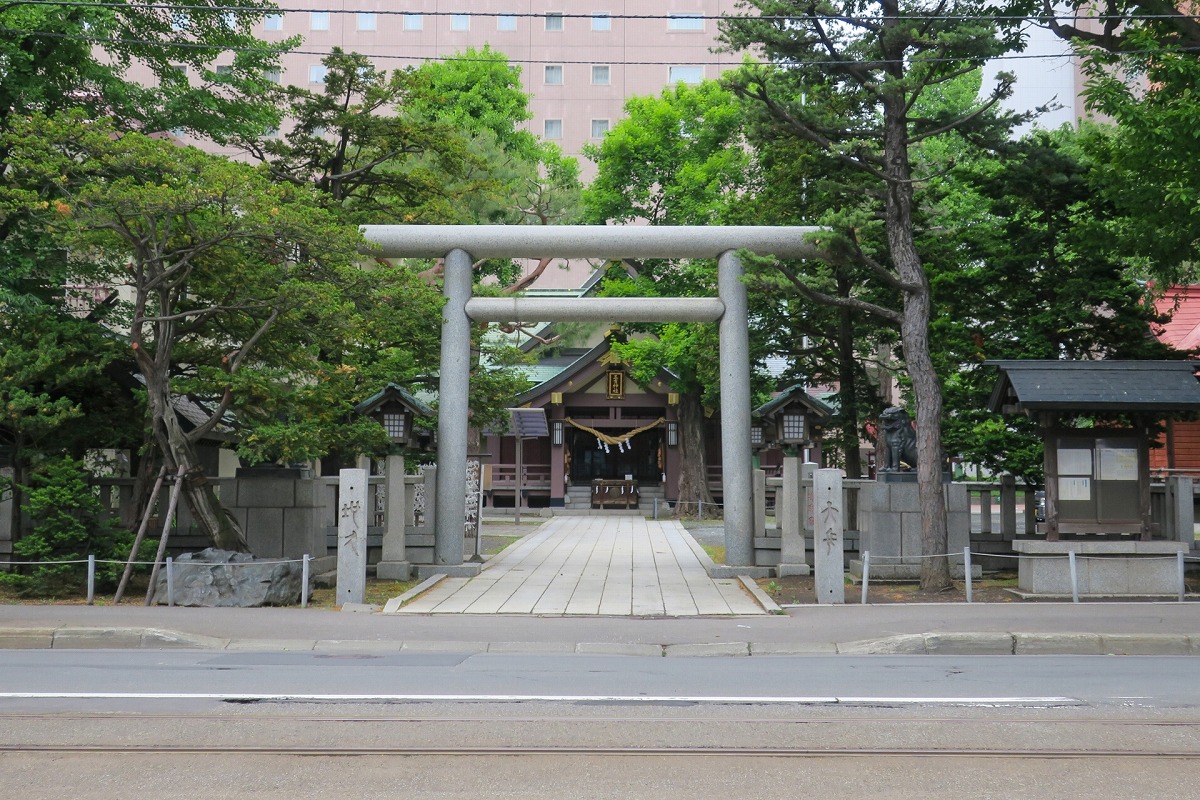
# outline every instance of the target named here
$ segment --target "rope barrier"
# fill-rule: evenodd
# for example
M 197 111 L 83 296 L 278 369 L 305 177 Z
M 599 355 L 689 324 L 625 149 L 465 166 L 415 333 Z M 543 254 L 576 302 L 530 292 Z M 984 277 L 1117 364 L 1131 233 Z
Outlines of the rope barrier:
M 1079 579 L 1077 568 L 1077 561 L 1089 560 L 1102 562 L 1106 560 L 1106 556 L 1079 556 L 1074 550 L 1062 555 L 1017 555 L 974 552 L 969 546 L 957 553 L 911 556 L 873 556 L 868 549 L 861 552 L 862 577 L 861 604 L 869 604 L 870 567 L 873 563 L 883 561 L 910 563 L 916 560 L 944 557 L 949 558 L 957 557 L 963 560 L 966 602 L 973 603 L 972 556 L 991 558 L 1010 558 L 1026 560 L 1069 560 L 1069 579 L 1073 603 L 1080 603 Z M 1200 556 L 1193 556 L 1180 552 L 1175 557 L 1140 557 L 1138 561 L 1175 561 L 1178 565 L 1178 583 L 1177 596 L 1178 602 L 1184 602 L 1186 593 L 1185 561 L 1200 562 Z
M 53 566 L 87 564 L 87 605 L 94 605 L 97 564 L 120 564 L 130 568 L 135 565 L 156 567 L 156 572 L 151 575 L 151 592 L 158 568 L 165 563 L 166 571 L 168 606 L 174 606 L 173 582 L 175 568 L 181 563 L 168 556 L 164 562 L 141 562 L 107 559 L 96 559 L 93 555 L 84 560 L 38 561 L 0 561 L 0 566 Z M 243 562 L 210 562 L 196 561 L 182 562 L 185 567 L 250 567 L 273 566 L 283 564 L 302 564 L 302 583 L 300 603 L 303 609 L 308 606 L 311 556 L 306 555 L 298 559 L 266 559 Z
M 122 564 L 131 563 L 124 560 L 102 559 L 81 559 L 79 560 L 44 561 L 0 561 L 0 566 L 48 566 L 82 564 L 87 564 L 92 561 L 97 564 Z M 219 566 L 239 567 L 244 566 L 258 566 L 280 564 L 302 563 L 305 559 L 258 560 L 249 562 L 205 562 L 195 561 L 182 563 L 192 565 Z M 155 561 L 136 561 L 132 563 L 136 566 L 153 566 Z M 176 566 L 181 562 L 176 561 Z

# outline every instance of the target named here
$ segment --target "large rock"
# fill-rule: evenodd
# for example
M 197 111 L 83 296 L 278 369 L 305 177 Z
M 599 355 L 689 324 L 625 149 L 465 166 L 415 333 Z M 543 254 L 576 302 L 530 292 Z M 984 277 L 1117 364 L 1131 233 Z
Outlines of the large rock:
M 298 562 L 258 561 L 250 554 L 208 548 L 198 553 L 184 554 L 173 561 L 173 604 L 181 606 L 222 607 L 249 607 L 291 605 L 300 603 L 303 574 L 302 564 Z M 164 568 L 159 574 L 155 590 L 155 603 L 168 605 L 167 576 Z

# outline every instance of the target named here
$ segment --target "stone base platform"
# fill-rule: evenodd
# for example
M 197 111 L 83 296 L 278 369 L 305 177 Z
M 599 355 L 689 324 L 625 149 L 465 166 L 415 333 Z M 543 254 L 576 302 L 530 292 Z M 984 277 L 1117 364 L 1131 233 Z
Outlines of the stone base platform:
M 1018 590 L 1032 596 L 1072 596 L 1069 553 L 1076 553 L 1077 590 L 1080 595 L 1104 597 L 1176 595 L 1180 587 L 1178 554 L 1189 550 L 1187 543 L 1171 541 L 1102 541 L 1072 540 L 1062 541 L 1018 540 L 1012 544 L 1018 555 Z
M 417 565 L 415 569 L 417 579 L 423 581 L 437 575 L 449 577 L 460 577 L 471 578 L 480 574 L 482 567 L 481 563 L 465 563 L 458 565 Z

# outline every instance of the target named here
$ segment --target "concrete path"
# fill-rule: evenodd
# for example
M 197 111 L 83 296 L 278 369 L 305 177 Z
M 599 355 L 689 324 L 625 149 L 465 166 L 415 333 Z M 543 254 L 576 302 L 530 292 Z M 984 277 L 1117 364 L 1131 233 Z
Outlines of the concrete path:
M 765 614 L 766 610 L 738 579 L 714 580 L 708 574 L 702 549 L 678 522 L 648 520 L 635 517 L 555 517 L 489 562 L 477 578 L 445 578 L 417 598 L 398 608 L 397 614 L 506 614 L 665 617 Z

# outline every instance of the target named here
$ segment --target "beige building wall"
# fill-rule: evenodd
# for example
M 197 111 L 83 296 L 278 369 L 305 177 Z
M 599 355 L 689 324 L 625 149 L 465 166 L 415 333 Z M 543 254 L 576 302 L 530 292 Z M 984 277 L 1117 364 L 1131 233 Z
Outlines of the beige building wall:
M 320 58 L 334 47 L 369 55 L 380 68 L 396 69 L 446 57 L 471 47 L 489 46 L 520 67 L 534 117 L 526 125 L 534 133 L 559 144 L 568 154 L 579 155 L 585 143 L 599 142 L 605 130 L 621 119 L 626 97 L 658 94 L 672 82 L 711 79 L 740 62 L 739 55 L 715 53 L 718 15 L 735 12 L 735 0 L 655 0 L 651 2 L 609 0 L 407 0 L 401 13 L 385 0 L 296 0 L 281 4 L 289 10 L 257 31 L 265 40 L 276 41 L 299 34 L 304 44 L 284 58 L 281 81 L 314 89 L 320 86 Z M 590 164 L 582 163 L 586 178 L 594 172 Z M 307 8 L 330 10 L 326 15 L 302 10 Z

